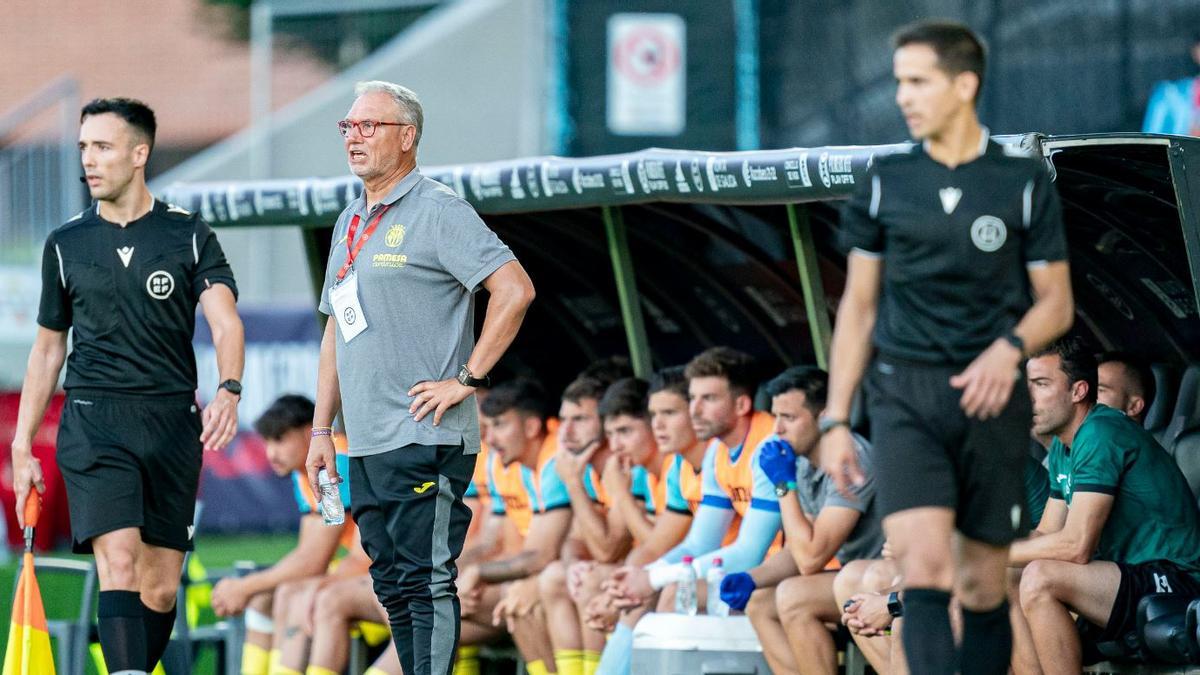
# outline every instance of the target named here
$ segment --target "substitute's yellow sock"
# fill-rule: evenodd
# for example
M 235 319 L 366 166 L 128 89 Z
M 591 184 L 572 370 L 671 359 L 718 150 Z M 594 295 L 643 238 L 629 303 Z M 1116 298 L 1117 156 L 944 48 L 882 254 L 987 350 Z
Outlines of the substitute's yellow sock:
M 366 669 L 363 675 L 392 675 L 388 671 L 372 666 Z
M 270 653 L 270 662 L 269 675 L 305 675 L 301 672 L 285 666 L 282 663 L 282 653 L 278 650 L 273 649 Z
M 527 662 L 526 667 L 528 675 L 549 675 L 548 671 L 543 661 L 539 659 Z
M 554 658 L 558 675 L 583 675 L 583 667 L 582 650 L 564 649 L 566 650 L 554 650 Z
M 267 675 L 269 671 L 270 661 L 270 655 L 267 649 L 259 645 L 247 642 L 243 646 L 241 670 L 242 675 Z
M 600 660 L 600 652 L 589 650 L 582 650 L 583 675 L 595 675 L 597 671 Z
M 458 648 L 457 658 L 454 670 L 454 675 L 480 675 L 481 671 L 479 656 L 479 648 L 476 646 L 466 646 Z
M 309 665 L 304 675 L 339 675 L 338 671 L 314 665 Z

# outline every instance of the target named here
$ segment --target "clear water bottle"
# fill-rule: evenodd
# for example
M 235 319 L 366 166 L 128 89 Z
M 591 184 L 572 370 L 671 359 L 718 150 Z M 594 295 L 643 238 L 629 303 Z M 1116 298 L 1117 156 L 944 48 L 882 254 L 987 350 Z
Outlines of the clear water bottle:
M 329 526 L 342 525 L 345 520 L 344 506 L 341 499 L 339 485 L 331 480 L 326 470 L 322 467 L 318 474 L 318 483 L 320 490 L 320 503 L 324 524 Z
M 720 596 L 721 583 L 725 575 L 722 559 L 718 557 L 713 559 L 712 564 L 706 574 L 706 585 L 707 593 L 706 610 L 709 615 L 722 617 L 729 616 L 730 610 L 729 605 L 722 600 Z
M 692 556 L 684 556 L 680 565 L 675 598 L 675 612 L 693 616 L 697 614 L 697 608 L 696 587 L 697 579 Z

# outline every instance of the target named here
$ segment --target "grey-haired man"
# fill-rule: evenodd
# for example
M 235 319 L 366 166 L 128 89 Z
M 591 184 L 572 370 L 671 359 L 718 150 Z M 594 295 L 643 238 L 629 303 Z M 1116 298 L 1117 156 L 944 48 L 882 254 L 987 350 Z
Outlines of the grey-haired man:
M 337 221 L 319 309 L 330 317 L 322 340 L 313 436 L 306 468 L 314 487 L 320 467 L 336 478 L 335 450 L 327 432 L 340 408 L 349 444 L 353 510 L 371 566 L 375 590 L 387 612 L 405 674 L 450 674 L 458 638 L 460 609 L 455 590 L 456 564 L 472 514 L 462 501 L 481 444 L 473 393 L 510 345 L 534 296 L 532 282 L 511 251 L 487 228 L 469 204 L 443 185 L 421 175 L 415 165 L 424 116 L 415 93 L 399 85 L 379 81 L 360 83 L 347 117 L 338 122 L 351 171 L 364 182 L 364 194 L 349 204 Z M 476 345 L 474 334 L 474 293 L 482 287 L 490 292 L 482 332 Z

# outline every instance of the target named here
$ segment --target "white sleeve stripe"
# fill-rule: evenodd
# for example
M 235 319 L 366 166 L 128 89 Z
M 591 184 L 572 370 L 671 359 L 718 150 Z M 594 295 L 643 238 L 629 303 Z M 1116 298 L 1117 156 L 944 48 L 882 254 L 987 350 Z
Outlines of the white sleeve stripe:
M 853 247 L 850 252 L 851 254 L 860 256 L 871 259 L 878 259 L 882 258 L 882 253 L 878 252 L 870 251 L 856 247 Z
M 192 246 L 194 258 L 194 262 L 198 265 L 199 259 L 197 243 L 197 237 L 195 232 L 193 232 L 192 242 Z
M 1036 260 L 1034 261 L 1029 261 L 1025 264 L 1027 269 L 1039 269 L 1047 267 L 1049 265 L 1049 261 L 1045 260 Z
M 1025 229 L 1029 229 L 1031 225 L 1032 213 L 1032 195 L 1034 187 L 1034 180 L 1030 179 L 1025 187 L 1023 194 L 1023 224 Z
M 873 219 L 877 218 L 881 199 L 881 186 L 879 177 L 877 174 L 872 176 L 872 195 L 869 210 L 869 216 Z
M 60 249 L 58 244 L 56 242 L 55 247 L 56 256 L 58 260 L 58 264 L 60 275 L 60 280 L 64 289 L 66 288 L 65 273 Z

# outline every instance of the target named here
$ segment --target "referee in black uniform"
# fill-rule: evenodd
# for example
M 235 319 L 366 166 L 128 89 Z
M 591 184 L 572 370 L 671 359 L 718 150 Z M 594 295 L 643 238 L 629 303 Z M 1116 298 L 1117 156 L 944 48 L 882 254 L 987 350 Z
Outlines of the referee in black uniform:
M 220 449 L 235 436 L 244 353 L 243 328 L 235 306 L 235 280 L 212 230 L 194 214 L 153 199 L 145 184 L 145 167 L 153 146 L 156 124 L 152 110 L 136 100 L 114 98 L 94 100 L 82 109 L 79 143 L 84 177 L 95 204 L 48 235 L 43 254 L 39 327 L 25 376 L 12 452 L 18 517 L 29 489 L 44 490 L 40 465 L 31 455 L 31 442 L 52 395 L 66 355 L 68 328 L 73 336 L 65 383 L 67 395 L 57 442 L 57 460 L 66 484 L 75 551 L 95 553 L 101 588 L 98 607 L 99 635 L 108 671 L 116 675 L 140 674 L 153 670 L 171 634 L 184 552 L 192 550 L 193 520 L 203 449 Z M 195 403 L 196 367 L 192 344 L 198 302 L 212 330 L 222 385 L 201 417 Z
M 822 466 L 842 487 L 862 479 L 847 424 L 853 392 L 865 375 L 879 495 L 886 533 L 903 571 L 904 643 L 910 673 L 925 675 L 963 673 L 1007 673 L 1012 638 L 1005 592 L 1007 548 L 1029 520 L 1023 511 L 1022 464 L 1028 443 L 1032 407 L 1019 368 L 1024 357 L 1041 349 L 1069 329 L 1074 314 L 1059 201 L 1041 160 L 1013 154 L 990 140 L 976 116 L 975 105 L 983 79 L 985 56 L 980 40 L 964 25 L 924 22 L 901 30 L 895 38 L 894 71 L 898 86 L 896 101 L 917 144 L 909 152 L 877 158 L 866 179 L 843 211 L 840 234 L 848 255 L 848 277 L 833 338 L 828 406 L 820 421 Z M 947 611 L 952 590 L 963 606 L 963 639 L 957 651 Z M 955 529 L 963 536 L 953 546 Z

